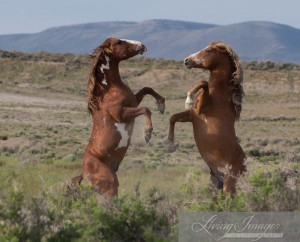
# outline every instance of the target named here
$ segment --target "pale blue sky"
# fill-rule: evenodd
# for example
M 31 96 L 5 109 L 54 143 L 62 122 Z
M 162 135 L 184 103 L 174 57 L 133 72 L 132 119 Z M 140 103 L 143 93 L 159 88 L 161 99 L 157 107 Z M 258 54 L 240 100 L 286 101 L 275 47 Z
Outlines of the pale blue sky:
M 0 34 L 23 33 L 33 33 L 41 31 L 51 27 L 84 23 L 104 21 L 140 21 L 152 19 L 170 19 L 223 25 L 248 21 L 259 20 L 265 20 L 289 25 L 300 29 L 300 0 L 213 0 L 118 0 L 0 0 Z

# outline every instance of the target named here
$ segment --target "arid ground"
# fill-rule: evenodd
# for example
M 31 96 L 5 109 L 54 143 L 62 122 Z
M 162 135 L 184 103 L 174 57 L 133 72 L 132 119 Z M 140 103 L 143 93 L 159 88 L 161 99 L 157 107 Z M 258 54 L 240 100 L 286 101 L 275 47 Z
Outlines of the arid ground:
M 214 207 L 208 191 L 209 170 L 199 154 L 193 139 L 191 123 L 176 123 L 176 142 L 179 148 L 173 153 L 168 153 L 165 143 L 170 115 L 183 110 L 186 92 L 196 84 L 198 80 L 207 79 L 209 73 L 198 69 L 189 70 L 184 67 L 183 63 L 158 59 L 135 58 L 121 64 L 121 77 L 135 92 L 145 86 L 152 87 L 166 98 L 166 112 L 160 115 L 152 98 L 146 97 L 141 105 L 151 108 L 154 128 L 152 139 L 147 145 L 143 138 L 144 117 L 137 118 L 134 133 L 129 150 L 118 171 L 120 183 L 120 196 L 130 196 L 138 191 L 142 198 L 150 190 L 155 188 L 163 194 L 167 201 L 179 211 L 186 210 L 201 211 L 210 209 L 220 211 L 237 210 L 250 211 L 295 211 L 300 209 L 299 195 L 300 141 L 300 66 L 291 64 L 244 62 L 244 88 L 245 94 L 241 119 L 236 124 L 236 130 L 240 143 L 247 155 L 248 172 L 239 184 L 239 194 L 243 194 L 241 207 L 235 204 L 222 203 L 218 208 Z M 82 154 L 89 138 L 91 127 L 91 119 L 86 108 L 86 87 L 90 63 L 87 55 L 37 53 L 29 54 L 2 51 L 0 56 L 0 171 L 2 192 L 13 183 L 14 189 L 21 190 L 26 198 L 37 196 L 44 190 L 58 190 L 65 186 L 69 179 L 80 172 Z

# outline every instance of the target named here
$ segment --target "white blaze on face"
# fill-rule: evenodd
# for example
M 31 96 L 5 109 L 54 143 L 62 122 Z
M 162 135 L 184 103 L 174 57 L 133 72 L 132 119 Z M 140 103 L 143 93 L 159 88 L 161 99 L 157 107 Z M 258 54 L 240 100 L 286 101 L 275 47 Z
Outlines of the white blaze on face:
M 130 138 L 127 130 L 126 129 L 126 123 L 115 123 L 115 127 L 116 125 L 117 130 L 120 134 L 121 136 L 121 140 L 120 140 L 117 148 L 116 149 L 124 147 L 127 147 L 128 145 L 129 138 Z
M 142 43 L 138 41 L 132 40 L 122 39 L 120 40 L 125 41 L 132 44 L 136 46 L 136 50 L 140 50 L 139 49 L 142 45 Z
M 198 64 L 200 61 L 199 57 L 198 59 L 198 55 L 200 52 L 201 51 L 198 52 L 193 54 L 188 57 L 189 60 L 192 60 Z

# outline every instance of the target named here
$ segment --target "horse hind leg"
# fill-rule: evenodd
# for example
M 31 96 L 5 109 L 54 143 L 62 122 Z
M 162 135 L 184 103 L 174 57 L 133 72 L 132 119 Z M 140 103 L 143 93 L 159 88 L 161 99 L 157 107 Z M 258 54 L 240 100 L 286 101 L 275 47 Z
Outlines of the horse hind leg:
M 236 186 L 237 180 L 235 176 L 231 175 L 226 175 L 224 181 L 223 192 L 226 193 L 231 193 L 229 194 L 234 195 L 236 192 Z
M 223 177 L 218 176 L 214 173 L 212 169 L 210 169 L 210 188 L 212 192 L 213 198 L 216 198 L 218 193 L 218 191 L 224 190 L 223 189 L 224 184 Z
M 232 195 L 233 195 L 236 193 L 236 189 L 237 177 L 232 174 L 226 174 L 225 176 L 216 174 L 210 169 L 211 170 L 210 174 L 211 174 L 210 180 L 211 182 L 211 188 L 213 196 L 214 197 L 216 197 L 217 193 L 217 191 L 221 191 L 225 194 L 228 193 Z
M 108 198 L 111 198 L 118 195 L 118 188 L 119 184 L 118 179 L 116 173 L 111 170 L 105 163 L 98 161 L 97 167 L 98 168 L 91 173 L 90 171 L 89 176 L 88 176 L 94 190 L 100 194 L 103 195 Z
M 118 196 L 118 188 L 119 184 L 118 179 L 116 173 L 111 172 L 111 174 L 104 174 L 106 175 L 100 174 L 94 175 L 92 179 L 92 182 L 94 190 L 100 194 L 103 195 L 108 198 L 111 198 L 115 196 Z M 100 172 L 103 173 L 103 172 L 104 171 Z
M 241 161 L 234 164 L 232 164 L 229 174 L 226 175 L 224 179 L 224 183 L 223 190 L 224 193 L 228 192 L 232 195 L 234 195 L 236 192 L 236 185 L 238 180 L 237 178 L 245 172 L 246 172 L 246 165 L 244 164 L 245 156 L 243 153 Z

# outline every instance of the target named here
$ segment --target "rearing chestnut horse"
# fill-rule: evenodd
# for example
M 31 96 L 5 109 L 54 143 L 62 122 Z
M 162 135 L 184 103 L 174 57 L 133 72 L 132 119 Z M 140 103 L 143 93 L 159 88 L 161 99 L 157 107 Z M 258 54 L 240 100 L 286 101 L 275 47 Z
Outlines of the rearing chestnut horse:
M 244 162 L 246 157 L 237 139 L 234 126 L 235 121 L 239 119 L 242 106 L 242 99 L 244 94 L 242 86 L 243 75 L 241 65 L 238 57 L 230 47 L 222 42 L 213 42 L 207 47 L 198 52 L 187 57 L 184 61 L 186 68 L 202 68 L 210 71 L 209 81 L 200 81 L 198 85 L 187 93 L 186 107 L 190 106 L 190 110 L 175 114 L 171 116 L 170 121 L 168 140 L 174 149 L 174 127 L 176 122 L 192 122 L 195 142 L 200 153 L 204 160 L 211 170 L 211 182 L 214 188 L 223 189 L 224 192 L 229 191 L 232 195 L 236 190 L 235 188 L 237 176 L 244 172 L 246 169 Z M 228 171 L 224 173 L 227 167 Z
M 121 79 L 119 72 L 119 65 L 120 61 L 125 60 L 138 54 L 143 54 L 146 50 L 145 46 L 142 42 L 114 38 L 110 38 L 94 50 L 92 57 L 93 61 L 88 83 L 88 110 L 92 116 L 93 126 L 91 136 L 88 144 L 84 153 L 83 161 L 82 174 L 72 179 L 72 183 L 80 183 L 85 176 L 91 183 L 94 189 L 109 198 L 118 194 L 118 179 L 116 173 L 127 151 L 133 130 L 135 118 L 144 114 L 146 123 L 144 134 L 146 142 L 149 142 L 153 128 L 151 120 L 151 113 L 149 109 L 145 107 L 138 107 L 145 95 L 149 94 L 157 100 L 157 105 L 160 112 L 163 113 L 165 108 L 165 99 L 157 93 L 151 88 L 145 87 L 135 94 L 132 91 Z

